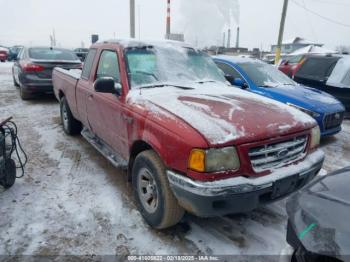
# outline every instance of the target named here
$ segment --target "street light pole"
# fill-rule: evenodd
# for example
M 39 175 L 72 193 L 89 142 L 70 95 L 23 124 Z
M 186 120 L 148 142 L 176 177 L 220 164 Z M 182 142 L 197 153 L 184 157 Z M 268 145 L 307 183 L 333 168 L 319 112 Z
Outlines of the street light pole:
M 287 13 L 288 4 L 289 0 L 284 0 L 284 1 L 280 26 L 278 40 L 276 51 L 275 62 L 275 64 L 279 64 L 278 63 L 281 57 L 281 52 L 283 37 L 284 30 L 286 17 Z
M 130 0 L 130 36 L 131 38 L 135 38 L 135 0 Z

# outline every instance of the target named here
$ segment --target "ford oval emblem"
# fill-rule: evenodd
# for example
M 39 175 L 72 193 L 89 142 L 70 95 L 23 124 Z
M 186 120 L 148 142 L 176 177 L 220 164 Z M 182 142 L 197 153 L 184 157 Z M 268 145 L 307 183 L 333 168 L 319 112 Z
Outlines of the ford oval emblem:
M 278 150 L 277 155 L 278 159 L 284 158 L 289 152 L 287 149 L 284 149 L 279 151 Z

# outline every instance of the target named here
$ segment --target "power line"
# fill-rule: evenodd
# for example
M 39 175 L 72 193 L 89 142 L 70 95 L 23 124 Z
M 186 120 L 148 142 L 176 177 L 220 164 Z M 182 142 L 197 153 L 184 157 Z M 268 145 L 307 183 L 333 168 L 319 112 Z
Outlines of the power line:
M 324 0 L 311 0 L 317 2 L 324 4 L 337 5 L 349 6 L 350 4 L 349 2 L 345 3 L 346 2 L 337 2 L 333 0 L 332 1 Z
M 304 6 L 294 0 L 291 0 L 294 4 L 303 9 L 327 21 L 341 26 L 350 28 L 350 24 L 347 24 L 334 20 L 333 19 L 322 15 Z
M 313 25 L 312 20 L 310 16 L 304 8 L 305 13 L 307 13 L 307 19 L 309 23 L 312 33 L 316 40 L 317 41 L 318 41 Z M 303 4 L 304 7 L 307 8 L 305 2 L 305 0 L 302 0 Z

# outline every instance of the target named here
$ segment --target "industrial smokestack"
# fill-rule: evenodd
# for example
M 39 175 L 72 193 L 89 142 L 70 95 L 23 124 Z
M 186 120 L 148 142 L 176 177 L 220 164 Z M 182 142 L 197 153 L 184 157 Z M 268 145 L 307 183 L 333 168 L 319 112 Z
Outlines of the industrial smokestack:
M 225 47 L 226 41 L 226 35 L 224 31 L 223 34 L 223 45 L 221 46 Z
M 135 0 L 130 0 L 130 36 L 131 38 L 135 38 Z
M 227 48 L 230 48 L 231 40 L 231 29 L 228 29 L 228 35 L 227 44 Z
M 239 44 L 240 38 L 240 27 L 237 27 L 237 31 L 236 42 L 236 48 L 239 48 L 239 46 L 240 42 Z
M 169 39 L 171 32 L 171 0 L 167 0 L 167 9 L 166 26 L 166 38 Z

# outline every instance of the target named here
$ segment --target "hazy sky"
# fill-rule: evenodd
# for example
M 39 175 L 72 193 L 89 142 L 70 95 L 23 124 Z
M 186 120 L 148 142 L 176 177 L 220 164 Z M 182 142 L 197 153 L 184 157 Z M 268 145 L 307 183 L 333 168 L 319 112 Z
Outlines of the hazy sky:
M 24 44 L 29 45 L 46 45 L 50 44 L 49 37 L 55 27 L 57 41 L 61 46 L 70 47 L 76 47 L 81 46 L 82 40 L 89 47 L 91 33 L 98 33 L 101 39 L 110 39 L 114 37 L 124 38 L 129 36 L 129 0 L 0 0 L 0 45 Z M 172 27 L 177 33 L 184 32 L 188 42 L 196 43 L 201 46 L 222 43 L 223 30 L 230 24 L 233 29 L 237 26 L 239 20 L 241 31 L 241 46 L 248 47 L 262 47 L 268 49 L 276 42 L 281 14 L 283 0 L 172 0 Z M 350 27 L 333 24 L 307 12 L 295 4 L 295 2 L 319 14 L 350 26 L 350 0 L 290 0 L 284 39 L 292 38 L 298 36 L 323 43 L 332 48 L 341 45 L 350 45 Z M 140 20 L 141 38 L 160 39 L 164 37 L 165 31 L 166 0 L 136 0 L 136 6 L 140 8 Z M 227 19 L 224 13 L 226 9 L 235 19 Z M 138 38 L 139 32 L 138 21 L 136 30 Z M 235 32 L 231 43 L 234 44 L 235 38 Z

